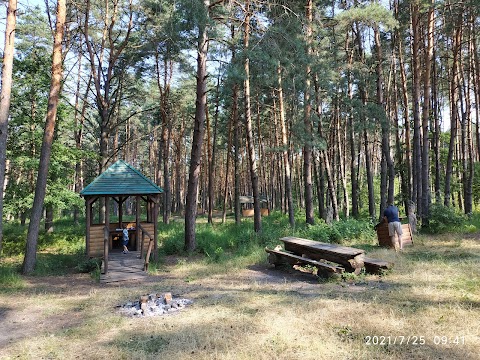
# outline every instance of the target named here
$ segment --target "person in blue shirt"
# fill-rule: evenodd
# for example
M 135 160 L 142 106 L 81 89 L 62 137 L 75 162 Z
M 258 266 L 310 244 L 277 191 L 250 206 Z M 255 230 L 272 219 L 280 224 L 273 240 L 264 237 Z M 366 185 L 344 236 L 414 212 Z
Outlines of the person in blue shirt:
M 124 254 L 128 253 L 128 249 L 127 247 L 129 240 L 129 236 L 127 226 L 128 225 L 124 224 L 122 232 L 123 238 L 122 236 L 123 254 Z
M 390 203 L 383 213 L 384 217 L 384 222 L 388 222 L 388 229 L 392 244 L 394 245 L 396 251 L 403 250 L 403 246 L 402 237 L 403 234 L 402 227 L 399 216 L 399 208 Z M 395 238 L 396 238 L 395 234 L 399 235 L 398 236 L 398 243 Z

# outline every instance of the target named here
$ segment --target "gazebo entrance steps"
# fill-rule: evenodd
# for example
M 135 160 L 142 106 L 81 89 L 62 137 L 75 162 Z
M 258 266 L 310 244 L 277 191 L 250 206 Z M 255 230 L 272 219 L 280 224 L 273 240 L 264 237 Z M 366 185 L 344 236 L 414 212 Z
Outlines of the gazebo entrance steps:
M 131 251 L 126 254 L 124 254 L 120 251 L 109 252 L 108 270 L 107 274 L 104 274 L 104 264 L 102 261 L 102 266 L 100 278 L 100 283 L 109 283 L 130 280 L 137 280 L 146 278 L 148 276 L 146 271 L 144 271 L 144 260 L 140 258 L 140 251 Z

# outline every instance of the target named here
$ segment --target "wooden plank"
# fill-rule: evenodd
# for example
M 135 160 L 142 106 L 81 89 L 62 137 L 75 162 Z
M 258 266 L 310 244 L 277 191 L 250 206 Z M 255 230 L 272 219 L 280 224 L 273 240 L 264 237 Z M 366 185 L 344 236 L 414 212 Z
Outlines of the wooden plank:
M 389 262 L 379 259 L 377 259 L 366 257 L 364 259 L 364 265 L 367 273 L 371 273 L 374 274 L 378 273 L 382 270 L 388 270 L 394 267 L 394 263 Z
M 394 247 L 391 241 L 388 231 L 388 223 L 381 223 L 377 228 L 377 239 L 380 246 L 388 247 L 392 248 Z M 403 233 L 402 238 L 403 245 L 413 245 L 413 238 L 410 225 L 408 224 L 402 224 L 402 229 Z
M 131 280 L 139 280 L 144 279 L 148 276 L 145 272 L 137 273 L 120 273 L 116 272 L 116 273 L 109 272 L 108 274 L 104 274 L 100 276 L 100 282 L 103 283 L 108 283 L 124 281 Z
M 315 261 L 315 260 L 299 256 L 294 254 L 276 250 L 265 248 L 265 252 L 275 255 L 268 260 L 275 264 L 282 264 L 281 259 L 285 259 L 292 265 L 302 264 L 306 264 L 314 266 L 319 269 L 334 273 L 341 273 L 345 270 L 341 267 L 332 265 L 322 262 Z
M 285 237 L 280 239 L 280 241 L 284 242 L 286 246 L 289 245 L 294 245 L 299 246 L 318 251 L 327 253 L 331 253 L 340 256 L 344 256 L 350 258 L 365 252 L 364 250 L 332 244 L 315 241 L 301 238 L 293 237 Z
M 324 243 L 306 239 L 294 237 L 286 237 L 279 239 L 285 243 L 285 250 L 286 250 L 310 259 L 319 260 L 325 260 L 337 263 L 344 267 L 346 271 L 359 273 L 363 267 L 364 250 L 332 244 Z
M 144 265 L 144 261 L 139 256 L 139 252 L 132 251 L 124 255 L 122 252 L 109 253 L 108 270 L 108 274 L 102 274 L 100 278 L 101 283 L 106 283 L 123 281 L 130 280 L 141 279 L 146 277 L 147 273 L 143 271 Z

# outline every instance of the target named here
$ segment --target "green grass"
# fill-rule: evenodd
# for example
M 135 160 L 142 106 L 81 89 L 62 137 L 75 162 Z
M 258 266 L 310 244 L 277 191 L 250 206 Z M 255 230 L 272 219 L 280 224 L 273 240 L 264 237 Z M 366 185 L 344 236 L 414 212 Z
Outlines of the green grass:
M 85 232 L 83 224 L 75 225 L 71 219 L 60 219 L 55 222 L 54 227 L 54 231 L 50 233 L 43 231 L 40 232 L 37 245 L 37 259 L 34 273 L 31 275 L 38 276 L 46 276 L 63 275 L 69 273 L 78 272 L 76 267 L 83 261 L 85 261 Z M 22 226 L 17 223 L 6 223 L 4 227 L 4 244 L 2 258 L 7 259 L 0 269 L 1 272 L 7 274 L 0 278 L 0 285 L 4 285 L 10 287 L 15 285 L 14 275 L 19 273 L 23 259 L 27 235 L 28 226 Z
M 9 293 L 18 291 L 24 288 L 25 284 L 23 279 L 19 273 L 19 269 L 18 265 L 14 262 L 10 261 L 9 263 L 4 263 L 0 264 L 0 292 L 5 293 Z

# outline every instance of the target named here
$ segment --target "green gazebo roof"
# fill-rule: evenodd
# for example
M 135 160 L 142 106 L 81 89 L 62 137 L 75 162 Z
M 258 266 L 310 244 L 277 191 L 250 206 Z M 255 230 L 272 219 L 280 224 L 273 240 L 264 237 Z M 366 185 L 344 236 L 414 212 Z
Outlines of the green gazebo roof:
M 106 170 L 96 178 L 86 187 L 79 194 L 83 196 L 104 195 L 135 195 L 158 194 L 163 193 L 163 189 L 158 186 L 139 171 L 123 160 L 118 160 Z

